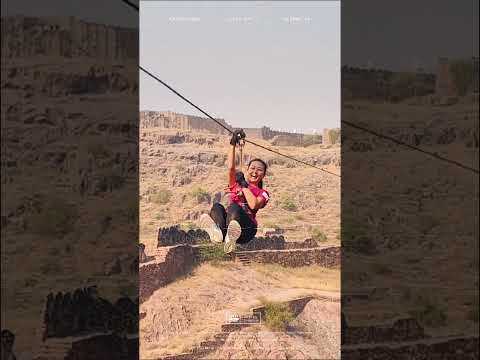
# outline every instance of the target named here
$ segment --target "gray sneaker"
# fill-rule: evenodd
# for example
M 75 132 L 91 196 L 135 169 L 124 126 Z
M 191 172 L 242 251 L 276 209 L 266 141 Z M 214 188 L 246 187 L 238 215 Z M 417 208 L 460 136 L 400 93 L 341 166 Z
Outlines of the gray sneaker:
M 207 214 L 202 214 L 199 219 L 199 224 L 200 228 L 207 232 L 209 236 L 211 241 L 217 243 L 221 243 L 223 240 L 223 234 L 221 230 L 211 217 Z
M 241 235 L 241 231 L 242 231 L 240 224 L 236 220 L 232 220 L 229 224 L 227 229 L 227 233 L 225 239 L 224 252 L 226 253 L 230 253 L 235 250 L 236 246 L 236 242 Z

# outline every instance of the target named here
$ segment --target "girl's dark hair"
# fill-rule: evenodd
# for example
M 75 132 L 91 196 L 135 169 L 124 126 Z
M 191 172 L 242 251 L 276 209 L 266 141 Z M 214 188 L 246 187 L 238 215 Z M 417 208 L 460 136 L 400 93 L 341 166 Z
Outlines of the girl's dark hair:
M 257 158 L 250 160 L 247 166 L 247 168 L 249 167 L 251 163 L 256 161 L 262 163 L 264 167 L 264 172 L 266 173 L 268 167 L 266 162 L 258 158 Z M 258 186 L 259 188 L 263 188 L 263 180 L 259 182 Z

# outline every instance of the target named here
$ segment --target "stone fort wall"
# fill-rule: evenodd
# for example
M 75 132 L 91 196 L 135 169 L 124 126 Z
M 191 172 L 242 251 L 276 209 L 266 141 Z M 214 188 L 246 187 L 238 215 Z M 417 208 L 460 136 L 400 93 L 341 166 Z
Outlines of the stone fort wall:
M 216 134 L 229 135 L 229 132 L 216 124 L 210 119 L 202 117 L 176 113 L 171 111 L 156 111 L 144 110 L 140 112 L 140 128 L 150 128 L 154 127 L 177 130 L 206 132 Z M 299 133 L 292 133 L 281 131 L 273 130 L 268 127 L 264 126 L 259 128 L 243 128 L 246 134 L 247 138 L 254 138 L 266 140 L 274 140 L 275 145 L 289 145 L 302 146 L 305 141 L 305 134 Z M 233 130 L 234 128 L 223 119 L 219 118 L 216 120 L 223 124 L 226 128 Z M 323 135 L 318 135 L 320 143 Z M 333 129 L 335 132 L 339 129 Z
M 24 58 L 40 56 L 75 58 L 81 57 L 104 58 L 107 62 L 124 61 L 130 59 L 135 61 L 138 57 L 138 29 L 128 28 L 91 23 L 71 17 L 37 17 L 14 16 L 1 18 L 1 34 L 2 58 Z
M 342 100 L 359 99 L 365 99 L 381 101 L 400 100 L 415 96 L 421 96 L 435 93 L 435 74 L 431 74 L 419 72 L 415 73 L 414 79 L 412 85 L 414 86 L 399 86 L 395 84 L 397 76 L 402 75 L 402 73 L 397 73 L 392 71 L 381 69 L 368 69 L 356 67 L 342 66 L 341 73 Z M 408 73 L 403 73 L 403 75 L 408 75 Z
M 217 134 L 228 135 L 228 132 L 215 123 L 211 119 L 194 116 L 181 114 L 169 111 L 164 112 L 152 111 L 140 111 L 140 127 L 146 128 L 151 127 L 156 127 L 168 129 L 175 129 L 189 131 L 193 130 L 196 131 L 213 133 Z M 228 128 L 233 129 L 224 119 L 216 119 L 221 123 Z

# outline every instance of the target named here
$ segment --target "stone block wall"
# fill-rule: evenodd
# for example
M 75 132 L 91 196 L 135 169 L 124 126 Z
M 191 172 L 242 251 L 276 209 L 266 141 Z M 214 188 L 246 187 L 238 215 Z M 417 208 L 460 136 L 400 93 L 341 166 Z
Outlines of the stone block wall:
M 115 360 L 120 359 L 131 360 L 135 360 L 139 359 L 139 341 L 138 337 L 132 338 L 127 338 L 114 335 L 102 335 L 76 341 L 72 342 L 72 347 L 65 358 L 65 360 L 95 360 L 99 359 L 106 360 Z
M 188 131 L 194 130 L 216 134 L 229 135 L 228 131 L 212 121 L 212 119 L 196 116 L 181 114 L 170 111 L 158 111 L 142 110 L 140 113 L 140 127 L 157 127 L 167 129 L 175 129 Z M 305 134 L 285 132 L 269 129 L 271 128 L 264 126 L 260 128 L 244 128 L 247 138 L 257 138 L 267 140 L 271 140 L 275 138 L 274 144 L 280 145 L 303 146 Z M 231 130 L 235 129 L 223 119 L 215 119 Z
M 245 244 L 237 244 L 237 251 L 243 251 L 266 250 L 278 250 L 293 249 L 310 248 L 319 247 L 316 241 L 312 239 L 308 239 L 302 242 L 287 242 L 282 235 L 278 236 L 273 236 L 261 237 L 257 237 L 253 239 L 249 242 Z
M 228 134 L 227 130 L 221 127 L 210 119 L 196 116 L 181 114 L 169 111 L 162 112 L 145 110 L 140 112 L 140 127 L 156 127 L 168 129 L 175 129 L 188 131 L 189 130 L 193 130 L 204 131 L 216 134 L 222 134 L 226 135 Z M 223 119 L 215 119 L 231 130 L 232 127 Z
M 139 271 L 139 299 L 140 303 L 144 302 L 157 289 L 175 280 L 179 276 L 186 274 L 192 269 L 196 262 L 198 251 L 196 248 L 186 245 L 180 245 L 170 248 L 165 258 L 165 261 L 159 262 L 155 260 L 141 265 Z
M 289 133 L 287 134 L 281 134 L 277 135 L 272 139 L 271 144 L 277 146 L 303 146 L 304 144 L 304 135 L 302 134 Z
M 194 245 L 209 242 L 209 237 L 207 233 L 200 229 L 185 231 L 180 229 L 178 225 L 159 229 L 157 239 L 157 247 L 171 246 L 184 244 L 185 245 Z M 237 244 L 238 251 L 248 251 L 268 249 L 273 250 L 296 249 L 314 248 L 319 246 L 315 240 L 311 239 L 307 239 L 302 242 L 287 242 L 283 236 L 275 236 L 257 237 L 245 244 Z
M 257 237 L 253 239 L 249 242 L 245 244 L 237 244 L 237 251 L 250 251 L 266 249 L 276 250 L 280 250 L 285 249 L 285 244 L 286 244 L 285 240 L 283 236 L 273 236 L 269 237 Z
M 181 230 L 179 226 L 175 225 L 170 227 L 164 228 L 160 228 L 158 232 L 157 241 L 157 247 L 167 246 L 171 246 L 183 244 L 187 244 L 191 245 L 201 243 L 209 240 L 208 233 L 200 229 L 187 231 Z
M 54 56 L 70 58 L 86 57 L 103 58 L 109 62 L 122 61 L 130 59 L 134 61 L 138 56 L 138 29 L 128 28 L 91 23 L 71 17 L 46 17 L 38 18 L 22 16 L 14 16 L 10 17 L 2 17 L 1 22 L 2 58 L 17 58 L 41 56 Z
M 312 265 L 318 265 L 329 268 L 332 268 L 340 265 L 340 247 L 336 246 L 325 248 L 298 249 L 286 250 L 269 250 L 247 251 L 240 253 L 252 262 L 267 263 L 273 263 L 288 267 L 298 267 Z
M 201 256 L 199 247 L 187 245 L 177 245 L 169 248 L 164 261 L 153 260 L 149 262 L 141 264 L 139 270 L 140 287 L 139 292 L 139 299 L 140 303 L 146 301 L 151 294 L 157 289 L 170 283 L 178 277 L 189 273 L 192 269 L 200 260 Z M 326 267 L 334 267 L 340 265 L 340 247 L 331 247 L 327 248 L 316 248 L 285 250 L 254 250 L 241 252 L 242 256 L 244 253 L 252 261 L 263 263 L 277 263 L 285 266 L 294 267 L 311 265 L 315 264 Z
M 319 247 L 319 244 L 313 239 L 309 238 L 302 242 L 285 242 L 285 245 L 284 249 L 301 249 L 314 248 Z
M 138 332 L 138 300 L 134 301 L 127 297 L 121 297 L 114 303 L 99 297 L 95 285 L 87 288 L 77 289 L 71 293 L 69 292 L 64 293 L 60 292 L 56 294 L 51 293 L 47 296 L 44 314 L 44 338 L 59 338 L 73 336 L 77 336 L 95 332 L 124 331 L 128 333 L 133 334 Z
M 450 339 L 441 339 L 398 344 L 390 346 L 383 345 L 375 346 L 368 344 L 362 347 L 342 347 L 342 359 L 347 360 L 358 360 L 369 359 L 373 360 L 382 359 L 392 360 L 415 359 L 432 359 L 443 360 L 458 359 L 473 360 L 479 358 L 479 337 L 465 337 Z
M 435 91 L 435 87 L 436 75 L 418 71 L 414 74 L 413 87 L 409 87 L 405 86 L 401 89 L 395 82 L 398 75 L 409 75 L 409 73 L 394 72 L 387 70 L 351 67 L 344 65 L 341 70 L 342 90 L 342 99 L 367 99 L 379 101 L 392 100 L 393 98 L 404 99 L 415 95 L 420 96 L 431 94 Z
M 388 326 L 374 326 L 352 327 L 348 327 L 345 333 L 344 344 L 378 343 L 387 342 L 394 342 L 418 340 L 421 339 L 426 338 L 423 327 L 413 318 L 408 318 L 395 321 L 393 325 Z

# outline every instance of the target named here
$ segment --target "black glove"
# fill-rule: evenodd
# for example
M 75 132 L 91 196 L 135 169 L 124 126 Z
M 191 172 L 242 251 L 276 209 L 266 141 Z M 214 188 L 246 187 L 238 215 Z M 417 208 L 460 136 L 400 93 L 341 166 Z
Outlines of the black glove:
M 231 141 L 230 139 L 230 144 L 234 146 L 242 139 L 245 139 L 246 136 L 243 130 L 244 129 L 237 129 L 233 131 Z
M 243 172 L 240 171 L 236 173 L 236 183 L 242 188 L 248 188 L 248 183 L 245 178 Z

